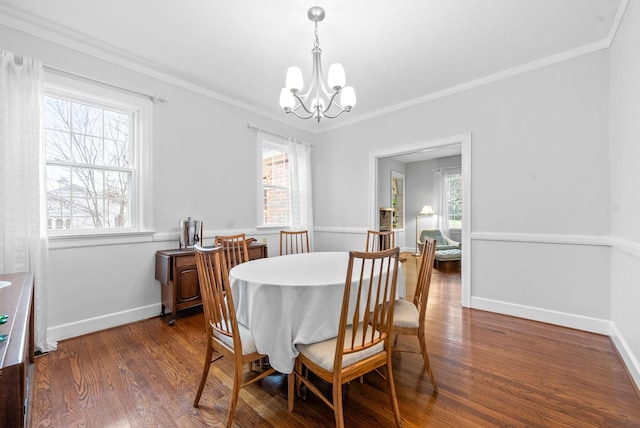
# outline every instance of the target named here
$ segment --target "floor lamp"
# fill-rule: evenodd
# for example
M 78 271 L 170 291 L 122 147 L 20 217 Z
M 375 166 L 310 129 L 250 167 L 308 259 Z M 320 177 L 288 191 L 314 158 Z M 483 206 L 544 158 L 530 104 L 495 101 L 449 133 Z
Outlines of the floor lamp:
M 418 218 L 423 217 L 435 214 L 434 210 L 433 209 L 430 205 L 425 205 L 416 217 L 416 251 L 414 255 L 415 257 L 421 256 L 420 248 L 418 244 L 419 239 L 418 232 Z

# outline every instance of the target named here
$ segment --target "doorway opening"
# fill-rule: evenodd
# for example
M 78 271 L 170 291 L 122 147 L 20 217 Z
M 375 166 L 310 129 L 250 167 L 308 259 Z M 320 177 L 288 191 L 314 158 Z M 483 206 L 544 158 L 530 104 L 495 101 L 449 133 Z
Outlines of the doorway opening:
M 463 307 L 470 307 L 471 299 L 471 262 L 472 258 L 471 235 L 472 206 L 471 201 L 471 132 L 448 137 L 379 150 L 369 153 L 369 181 L 370 185 L 369 196 L 369 227 L 374 230 L 378 228 L 379 215 L 378 190 L 379 185 L 378 162 L 382 159 L 422 153 L 449 148 L 459 148 L 461 155 L 463 187 L 462 191 L 464 224 L 462 231 L 462 247 L 464 251 L 461 263 L 461 303 Z

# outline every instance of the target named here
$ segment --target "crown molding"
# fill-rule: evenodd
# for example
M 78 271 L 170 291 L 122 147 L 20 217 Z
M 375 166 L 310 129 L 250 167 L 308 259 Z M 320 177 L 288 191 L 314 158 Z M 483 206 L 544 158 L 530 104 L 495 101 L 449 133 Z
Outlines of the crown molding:
M 537 60 L 504 70 L 467 82 L 457 85 L 422 96 L 356 117 L 347 119 L 338 123 L 334 123 L 322 129 L 323 132 L 351 125 L 403 110 L 412 107 L 492 83 L 561 62 L 608 48 L 610 44 L 609 36 L 599 41 Z
M 622 0 L 615 17 L 608 35 L 604 39 L 547 57 L 517 66 L 477 79 L 457 85 L 397 104 L 356 117 L 347 119 L 324 127 L 321 132 L 328 131 L 362 122 L 411 107 L 491 83 L 561 62 L 608 48 L 610 47 L 621 24 L 625 12 L 630 0 Z
M 622 0 L 615 17 L 607 39 L 608 45 L 607 47 L 610 47 L 621 24 L 624 15 L 628 6 L 630 0 Z
M 614 236 L 612 239 L 612 247 L 617 250 L 624 252 L 640 260 L 640 244 L 618 237 Z
M 138 60 L 129 59 L 124 52 L 113 53 L 119 50 L 98 40 L 79 35 L 63 27 L 56 27 L 56 30 L 49 29 L 50 23 L 30 17 L 22 16 L 19 11 L 11 10 L 4 6 L 0 6 L 0 24 L 16 30 L 54 43 L 127 69 L 165 82 L 187 90 L 233 106 L 268 118 L 306 132 L 317 133 L 317 129 L 305 126 L 301 124 L 285 122 L 280 115 L 237 100 L 196 84 L 163 72 L 159 71 L 152 66 L 143 64 Z
M 285 117 L 240 101 L 187 81 L 157 70 L 152 67 L 126 57 L 123 52 L 116 54 L 117 49 L 98 40 L 87 38 L 62 27 L 56 26 L 56 30 L 49 29 L 49 23 L 5 6 L 0 6 L 0 23 L 15 29 L 58 44 L 157 79 L 236 107 L 271 119 L 283 124 L 317 135 L 329 131 L 352 125 L 432 101 L 541 68 L 609 48 L 614 39 L 630 0 L 622 0 L 615 17 L 608 35 L 604 39 L 537 60 L 510 68 L 476 79 L 362 115 L 320 127 L 307 126 L 303 123 L 288 122 Z M 90 44 L 82 40 L 91 40 Z

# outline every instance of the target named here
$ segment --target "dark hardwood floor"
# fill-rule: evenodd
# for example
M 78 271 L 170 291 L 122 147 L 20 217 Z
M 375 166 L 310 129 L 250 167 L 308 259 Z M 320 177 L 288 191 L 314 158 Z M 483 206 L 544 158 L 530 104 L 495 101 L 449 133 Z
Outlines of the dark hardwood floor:
M 469 427 L 505 426 L 526 427 L 640 427 L 640 398 L 608 337 L 486 312 L 460 308 L 460 274 L 434 271 L 429 299 L 427 340 L 431 362 L 440 392 L 434 395 L 419 354 L 394 354 L 394 377 L 404 426 Z M 198 409 L 192 407 L 202 368 L 205 346 L 204 321 L 200 311 L 180 312 L 175 327 L 168 327 L 166 320 L 156 318 L 60 342 L 57 351 L 35 358 L 32 425 L 46 427 L 173 427 L 224 426 L 230 395 L 230 364 L 223 359 L 213 364 Z M 241 390 L 234 425 L 241 427 L 321 427 L 334 425 L 333 412 L 311 393 L 306 401 L 297 398 L 294 413 L 287 412 L 286 376 L 277 374 Z M 393 417 L 384 380 L 375 374 L 368 374 L 362 384 L 354 382 L 346 386 L 344 406 L 346 427 L 393 426 Z M 415 282 L 416 258 L 408 255 L 404 266 L 408 295 L 412 295 Z M 417 340 L 409 338 L 400 344 L 418 350 Z

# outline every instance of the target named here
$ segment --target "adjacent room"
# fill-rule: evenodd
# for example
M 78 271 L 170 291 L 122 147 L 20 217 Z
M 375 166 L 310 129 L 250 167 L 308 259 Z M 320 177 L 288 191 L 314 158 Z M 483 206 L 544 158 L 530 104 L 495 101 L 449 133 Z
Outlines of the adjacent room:
M 356 426 L 640 426 L 640 167 L 640 3 L 630 0 L 512 0 L 344 1 L 132 2 L 0 0 L 0 426 Z

